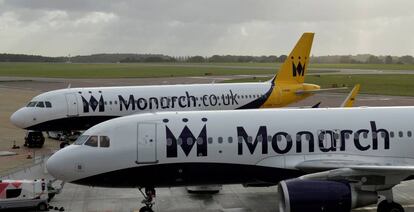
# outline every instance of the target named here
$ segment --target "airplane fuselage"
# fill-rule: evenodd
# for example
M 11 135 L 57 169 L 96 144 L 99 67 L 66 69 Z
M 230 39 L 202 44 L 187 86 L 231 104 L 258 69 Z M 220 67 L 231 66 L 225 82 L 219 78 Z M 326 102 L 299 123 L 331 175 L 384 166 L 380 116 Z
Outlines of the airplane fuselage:
M 44 93 L 33 98 L 29 104 L 16 112 L 11 118 L 12 122 L 24 129 L 42 131 L 73 130 L 83 130 L 102 122 L 117 117 L 141 113 L 163 111 L 215 110 L 250 109 L 264 107 L 280 107 L 307 97 L 311 94 L 303 94 L 297 95 L 294 91 L 306 89 L 310 85 L 312 89 L 319 87 L 308 84 L 289 85 L 283 86 L 284 90 L 270 82 L 263 83 L 239 83 L 217 84 L 178 85 L 144 86 L 106 87 L 78 88 L 63 89 Z
M 403 165 L 414 164 L 414 138 L 411 118 L 414 114 L 414 107 L 394 107 L 390 108 L 279 109 L 226 111 L 169 112 L 135 115 L 115 119 L 99 124 L 85 132 L 84 136 L 106 136 L 110 138 L 110 147 L 93 147 L 80 143 L 66 147 L 52 156 L 48 163 L 48 169 L 56 177 L 79 184 L 110 187 L 143 187 L 147 186 L 162 187 L 190 185 L 247 183 L 256 184 L 275 184 L 282 180 L 300 176 L 305 173 L 295 167 L 299 164 L 306 161 L 329 159 L 367 163 L 382 163 Z

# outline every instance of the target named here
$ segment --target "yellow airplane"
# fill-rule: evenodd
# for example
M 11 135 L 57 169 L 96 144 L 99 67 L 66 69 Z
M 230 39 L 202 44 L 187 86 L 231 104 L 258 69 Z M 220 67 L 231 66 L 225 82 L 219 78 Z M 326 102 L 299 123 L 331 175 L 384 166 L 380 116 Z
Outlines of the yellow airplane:
M 292 103 L 296 102 L 313 95 L 313 94 L 318 92 L 336 90 L 345 88 L 340 88 L 320 89 L 319 85 L 304 83 L 307 70 L 310 58 L 310 53 L 314 36 L 314 33 L 304 33 L 295 46 L 281 67 L 277 74 L 271 81 L 273 88 L 269 96 L 260 107 L 265 108 L 283 107 Z

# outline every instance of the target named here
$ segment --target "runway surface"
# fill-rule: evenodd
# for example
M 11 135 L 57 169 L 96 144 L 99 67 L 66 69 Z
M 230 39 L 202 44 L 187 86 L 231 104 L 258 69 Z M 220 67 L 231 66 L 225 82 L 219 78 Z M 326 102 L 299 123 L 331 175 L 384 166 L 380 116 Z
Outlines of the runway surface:
M 157 189 L 157 195 L 155 207 L 156 211 L 175 212 L 190 211 L 213 212 L 217 211 L 234 212 L 277 211 L 277 187 L 259 188 L 246 188 L 240 185 L 227 185 L 217 194 L 190 194 L 183 188 L 167 188 Z M 73 87 L 132 85 L 193 83 L 207 83 L 218 82 L 222 80 L 246 77 L 240 75 L 238 76 L 200 77 L 190 77 L 143 79 L 70 79 L 30 78 L 14 78 L 0 77 L 0 95 L 5 96 L 7 102 L 13 100 L 13 104 L 8 104 L 7 112 L 1 115 L 2 121 L 6 121 L 10 113 L 26 103 L 32 96 L 45 91 L 68 87 L 69 83 Z M 140 202 L 142 198 L 137 189 L 120 189 L 94 188 L 70 184 L 66 184 L 61 194 L 57 195 L 51 203 L 51 206 L 64 207 L 66 211 L 138 211 L 141 206 Z M 414 105 L 414 97 L 408 97 L 366 95 L 359 95 L 356 102 L 356 106 L 380 106 L 403 105 Z M 342 102 L 347 94 L 322 93 L 290 106 L 309 106 L 322 101 L 321 107 L 336 107 Z M 414 211 L 414 181 L 409 181 L 395 187 L 395 199 L 406 207 L 406 211 Z M 10 136 L 10 139 L 23 138 L 24 130 L 18 130 L 9 123 L 0 125 L 0 126 L 1 137 Z M 26 170 L 21 171 L 19 177 L 26 179 L 44 177 L 42 165 L 30 171 Z M 50 141 L 48 148 L 52 149 L 58 147 L 58 142 Z M 376 211 L 375 206 L 357 210 L 360 211 Z M 14 99 L 6 97 L 11 93 L 18 96 Z M 8 162 L 12 161 L 1 157 L 0 161 Z M 23 94 L 25 98 L 16 98 Z

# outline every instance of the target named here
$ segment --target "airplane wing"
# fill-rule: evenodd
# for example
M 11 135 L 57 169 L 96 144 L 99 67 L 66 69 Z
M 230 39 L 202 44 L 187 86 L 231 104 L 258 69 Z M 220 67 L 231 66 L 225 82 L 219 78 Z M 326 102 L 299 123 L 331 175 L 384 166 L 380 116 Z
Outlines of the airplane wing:
M 346 87 L 342 87 L 338 88 L 329 88 L 323 89 L 307 90 L 300 90 L 296 91 L 297 96 L 298 95 L 308 93 L 317 93 L 330 91 L 345 90 L 349 88 Z
M 414 175 L 414 166 L 410 165 L 373 163 L 361 161 L 345 160 L 313 160 L 309 161 L 305 161 L 297 165 L 296 168 L 311 174 L 300 176 L 299 179 L 306 180 L 344 180 L 356 183 L 364 189 L 362 190 L 378 191 L 390 189 L 396 185 Z

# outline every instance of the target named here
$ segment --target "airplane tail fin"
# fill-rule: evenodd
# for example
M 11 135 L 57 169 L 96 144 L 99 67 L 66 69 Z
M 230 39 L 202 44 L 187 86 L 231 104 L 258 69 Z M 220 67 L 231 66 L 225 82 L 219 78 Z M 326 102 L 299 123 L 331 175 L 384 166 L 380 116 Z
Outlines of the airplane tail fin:
M 344 101 L 340 106 L 341 107 L 352 107 L 355 101 L 355 97 L 356 97 L 360 89 L 360 84 L 356 84 L 347 97 Z
M 303 33 L 303 34 L 296 44 L 294 48 L 286 59 L 282 66 L 280 68 L 276 76 L 272 80 L 273 83 L 276 84 L 279 82 L 294 84 L 303 83 L 305 78 L 305 74 L 307 70 L 310 57 L 309 57 L 311 49 L 314 36 L 314 33 Z

